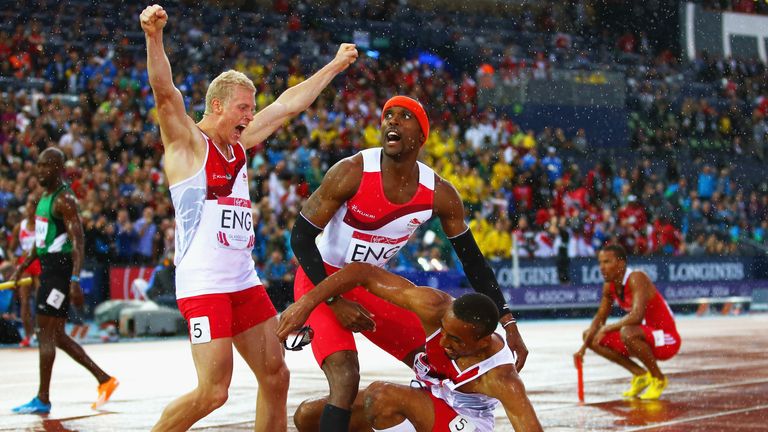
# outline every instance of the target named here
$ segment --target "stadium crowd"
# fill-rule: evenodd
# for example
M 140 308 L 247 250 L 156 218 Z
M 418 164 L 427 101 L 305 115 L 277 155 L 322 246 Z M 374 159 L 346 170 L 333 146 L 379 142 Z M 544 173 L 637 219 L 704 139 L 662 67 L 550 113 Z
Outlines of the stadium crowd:
M 765 156 L 768 105 L 765 66 L 756 61 L 708 58 L 685 64 L 641 31 L 629 33 L 599 29 L 596 2 L 576 1 L 550 6 L 527 5 L 505 12 L 530 43 L 523 46 L 502 38 L 477 51 L 476 63 L 460 67 L 421 62 L 415 56 L 395 50 L 366 53 L 324 92 L 314 106 L 251 152 L 250 169 L 255 228 L 259 232 L 253 255 L 266 280 L 284 284 L 295 268 L 288 235 L 304 199 L 317 187 L 329 167 L 360 149 L 379 145 L 380 106 L 390 96 L 401 92 L 420 100 L 428 110 L 432 127 L 422 159 L 456 186 L 464 200 L 472 229 L 485 256 L 494 261 L 510 257 L 514 240 L 521 257 L 553 257 L 564 247 L 570 256 L 592 256 L 602 243 L 615 239 L 635 255 L 744 254 L 768 242 L 768 187 L 760 177 L 743 181 L 729 161 L 738 155 L 761 159 Z M 33 164 L 42 149 L 56 145 L 67 153 L 67 179 L 80 200 L 88 260 L 99 265 L 155 263 L 172 253 L 174 223 L 167 183 L 162 172 L 163 155 L 138 23 L 139 5 L 101 1 L 87 26 L 79 22 L 90 2 L 42 2 L 17 5 L 29 12 L 11 15 L 13 7 L 0 14 L 6 24 L 0 27 L 0 148 L 0 221 L 4 259 L 12 259 L 19 251 L 7 250 L 11 230 L 19 222 L 29 195 L 38 194 Z M 221 72 L 212 68 L 223 63 L 248 75 L 255 82 L 259 109 L 331 58 L 340 39 L 324 25 L 311 2 L 275 2 L 273 10 L 243 13 L 206 6 L 196 13 L 173 13 L 179 19 L 167 33 L 176 82 L 193 117 L 201 117 L 207 80 Z M 478 106 L 478 80 L 486 63 L 492 65 L 500 78 L 514 76 L 546 80 L 553 68 L 620 70 L 626 74 L 632 159 L 620 160 L 594 150 L 584 129 L 571 133 L 556 127 L 524 131 L 509 112 Z M 444 269 L 454 263 L 449 244 L 433 223 L 397 257 L 398 268 Z M 362 19 L 392 26 L 415 24 L 406 18 L 430 16 L 403 9 L 403 2 L 354 8 L 351 1 L 337 1 L 323 12 L 327 20 Z M 443 32 L 457 47 L 466 47 L 483 28 L 484 15 L 468 15 L 475 26 Z M 680 82 L 687 80 L 713 92 L 707 97 L 681 97 Z M 669 158 L 670 153 L 691 161 L 685 172 Z M 433 22 L 450 22 L 448 11 Z

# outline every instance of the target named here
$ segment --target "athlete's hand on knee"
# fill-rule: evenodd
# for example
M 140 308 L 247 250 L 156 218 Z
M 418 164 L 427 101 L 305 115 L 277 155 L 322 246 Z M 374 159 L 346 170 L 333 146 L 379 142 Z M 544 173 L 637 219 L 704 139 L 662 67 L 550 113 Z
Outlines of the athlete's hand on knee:
M 302 301 L 303 297 L 288 307 L 280 314 L 278 326 L 276 333 L 281 342 L 285 341 L 291 332 L 299 329 L 307 320 L 312 310 L 306 306 L 305 302 Z
M 159 5 L 155 4 L 145 8 L 140 17 L 141 26 L 144 32 L 149 36 L 151 36 L 162 30 L 167 22 L 168 18 L 167 12 Z
M 350 301 L 343 298 L 339 298 L 330 306 L 340 324 L 349 330 L 354 332 L 371 331 L 375 330 L 375 323 L 372 314 L 357 302 Z
M 80 286 L 79 282 L 73 281 L 70 284 L 70 298 L 73 305 L 78 307 L 84 305 L 84 298 L 82 290 Z

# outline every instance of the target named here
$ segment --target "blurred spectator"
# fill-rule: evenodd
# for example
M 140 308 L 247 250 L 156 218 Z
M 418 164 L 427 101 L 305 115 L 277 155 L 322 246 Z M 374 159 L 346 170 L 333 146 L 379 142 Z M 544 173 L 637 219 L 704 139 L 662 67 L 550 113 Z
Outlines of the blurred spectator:
M 558 281 L 562 284 L 566 284 L 570 282 L 570 255 L 569 253 L 570 233 L 565 224 L 565 218 L 560 218 L 556 228 L 558 232 L 555 241 L 555 246 L 557 250 L 556 255 L 556 268 L 558 276 Z
M 137 245 L 136 249 L 135 262 L 140 265 L 148 265 L 155 261 L 155 245 L 158 234 L 157 226 L 154 221 L 154 211 L 152 207 L 148 206 L 143 209 L 142 217 L 135 222 L 134 227 L 137 237 Z
M 632 227 L 634 231 L 640 231 L 644 230 L 647 224 L 647 216 L 645 211 L 635 195 L 629 195 L 627 204 L 618 211 L 618 221 L 620 225 L 627 225 Z
M 133 264 L 136 250 L 136 244 L 138 240 L 138 236 L 131 221 L 130 221 L 127 209 L 120 209 L 117 214 L 117 218 L 115 224 L 116 262 L 120 264 Z
M 266 284 L 267 291 L 276 309 L 282 310 L 290 304 L 293 296 L 293 275 L 295 271 L 295 266 L 283 260 L 283 253 L 279 250 L 275 250 L 270 253 L 270 258 L 264 266 L 261 273 L 264 277 Z
M 714 172 L 712 167 L 709 165 L 704 165 L 701 172 L 698 177 L 698 195 L 701 199 L 705 200 L 709 200 L 712 196 L 716 189 L 717 182 L 717 178 Z
M 175 267 L 172 254 L 167 254 L 154 269 L 151 277 L 148 283 L 148 287 L 146 293 L 149 299 L 161 305 L 173 308 L 179 308 L 176 301 L 175 280 Z
M 556 148 L 549 146 L 547 152 L 547 156 L 542 159 L 542 164 L 546 171 L 548 180 L 550 185 L 554 185 L 554 183 L 562 177 L 563 171 L 563 163 L 561 159 L 556 155 Z

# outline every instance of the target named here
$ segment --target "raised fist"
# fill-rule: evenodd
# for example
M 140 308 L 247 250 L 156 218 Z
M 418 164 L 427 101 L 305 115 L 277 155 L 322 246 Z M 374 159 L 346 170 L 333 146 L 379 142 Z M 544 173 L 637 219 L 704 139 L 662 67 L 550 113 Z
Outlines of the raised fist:
M 147 36 L 152 36 L 161 31 L 167 22 L 168 18 L 167 12 L 159 5 L 155 4 L 145 8 L 140 16 L 141 27 Z
M 350 65 L 355 62 L 358 57 L 358 52 L 354 44 L 346 43 L 342 43 L 340 46 L 334 59 L 334 62 L 340 67 L 339 72 L 344 70 Z

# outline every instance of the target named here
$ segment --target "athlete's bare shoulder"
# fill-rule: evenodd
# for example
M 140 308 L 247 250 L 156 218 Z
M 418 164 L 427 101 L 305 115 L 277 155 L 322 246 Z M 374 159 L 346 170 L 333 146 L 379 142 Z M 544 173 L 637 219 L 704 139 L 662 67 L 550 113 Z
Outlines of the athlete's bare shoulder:
M 435 173 L 435 192 L 433 204 L 434 214 L 441 220 L 441 224 L 446 234 L 450 237 L 458 235 L 464 232 L 467 228 L 465 221 L 465 211 L 463 203 L 457 190 L 452 184 Z
M 648 293 L 655 291 L 655 288 L 652 281 L 646 273 L 642 271 L 634 270 L 629 276 L 627 281 L 627 285 L 630 286 L 633 291 L 642 290 Z
M 350 157 L 341 160 L 332 166 L 326 174 L 322 182 L 321 187 L 325 186 L 342 193 L 350 191 L 356 191 L 359 186 L 363 171 L 363 156 L 359 153 Z
M 435 179 L 435 199 L 448 200 L 452 200 L 460 197 L 458 191 L 454 185 L 449 181 L 439 175 L 440 174 L 434 173 Z
M 363 156 L 359 154 L 343 159 L 331 167 L 325 175 L 319 187 L 309 198 L 302 208 L 301 213 L 311 222 L 317 226 L 324 227 L 342 203 L 354 196 L 360 186 L 363 170 Z

